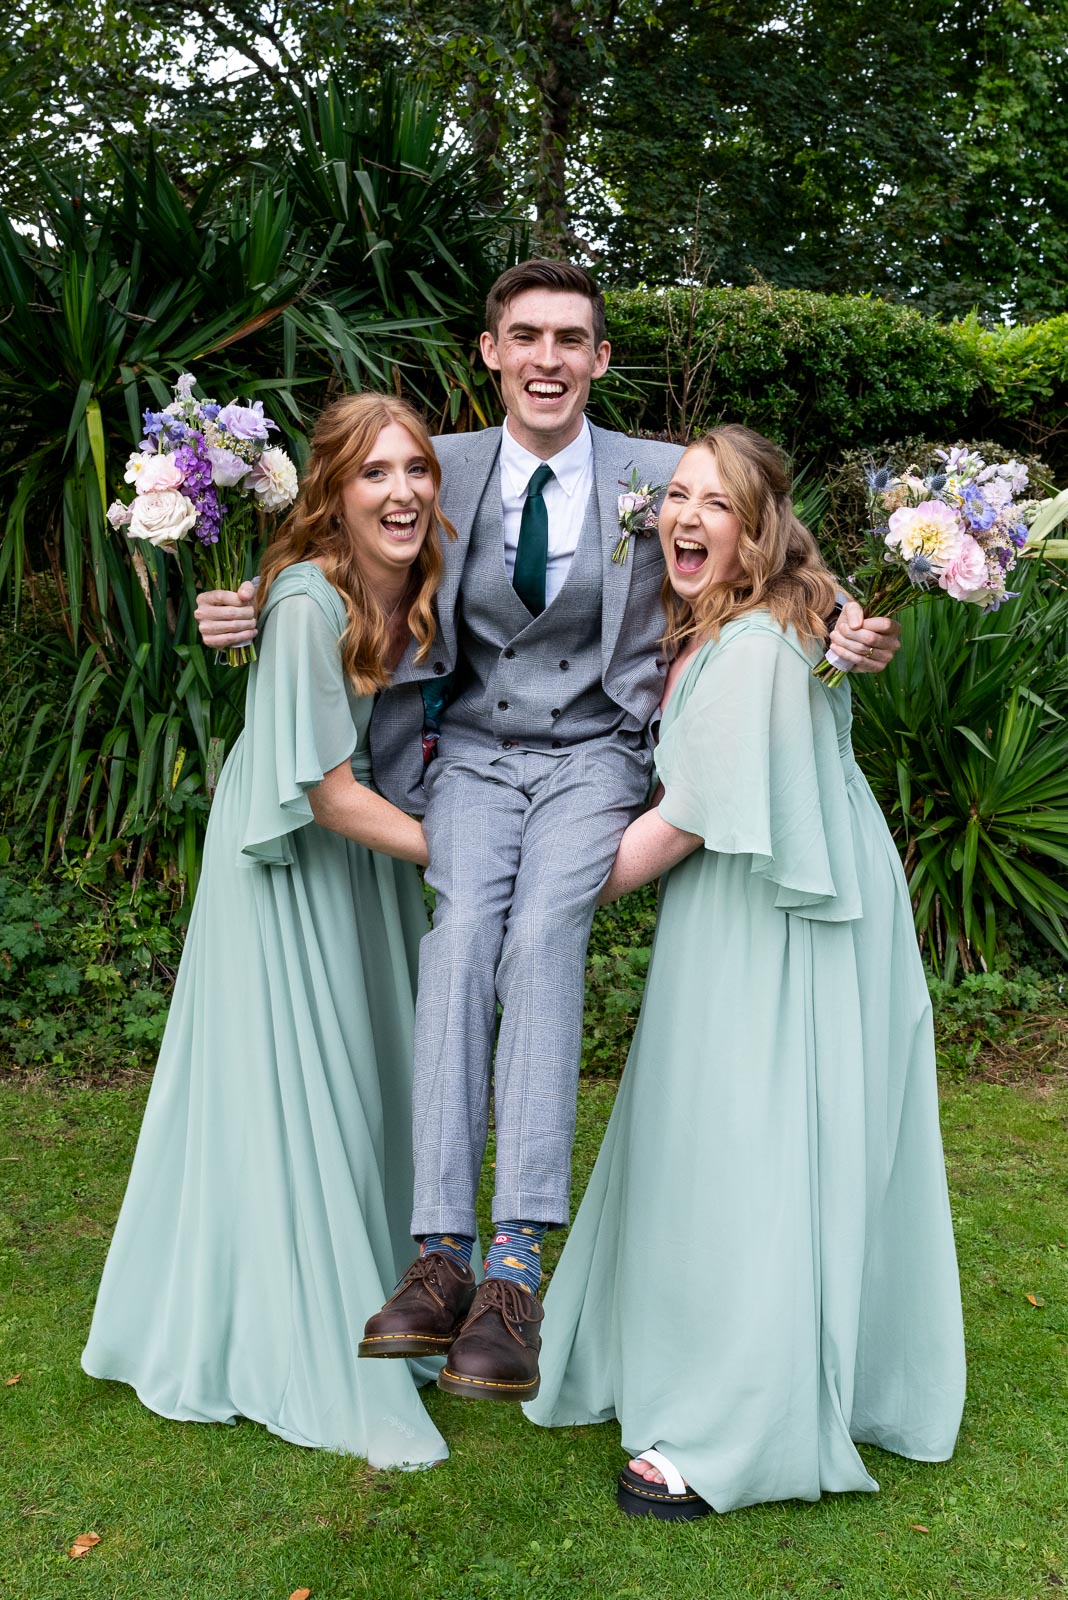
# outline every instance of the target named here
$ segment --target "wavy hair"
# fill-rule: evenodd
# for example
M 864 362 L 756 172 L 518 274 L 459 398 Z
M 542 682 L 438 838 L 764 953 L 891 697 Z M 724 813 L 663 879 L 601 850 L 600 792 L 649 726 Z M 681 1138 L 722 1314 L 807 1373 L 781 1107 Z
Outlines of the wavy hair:
M 370 456 L 380 431 L 393 422 L 405 427 L 425 456 L 434 486 L 430 527 L 409 578 L 408 626 L 420 646 L 415 659 L 421 662 L 427 658 L 435 631 L 433 601 L 444 568 L 438 527 L 452 540 L 457 534 L 440 507 L 441 469 L 423 419 L 410 404 L 392 395 L 372 392 L 346 396 L 329 405 L 320 416 L 310 440 L 310 452 L 298 500 L 272 540 L 263 560 L 255 604 L 258 613 L 264 607 L 275 577 L 292 563 L 317 558 L 325 575 L 341 594 L 349 620 L 340 640 L 343 669 L 356 694 L 366 694 L 389 685 L 387 658 L 389 644 L 388 619 L 363 577 L 344 523 L 341 508 L 343 489 Z
M 805 643 L 825 638 L 826 620 L 833 609 L 837 583 L 822 561 L 815 540 L 794 513 L 789 470 L 781 450 L 771 441 L 740 424 L 723 424 L 696 440 L 688 449 L 706 449 L 713 457 L 731 508 L 741 525 L 737 556 L 744 575 L 736 579 L 710 583 L 692 604 L 678 597 L 665 576 L 662 599 L 668 622 L 664 643 L 667 650 L 674 653 L 691 638 L 716 638 L 723 624 L 748 611 L 766 608 L 783 628 L 792 625 Z

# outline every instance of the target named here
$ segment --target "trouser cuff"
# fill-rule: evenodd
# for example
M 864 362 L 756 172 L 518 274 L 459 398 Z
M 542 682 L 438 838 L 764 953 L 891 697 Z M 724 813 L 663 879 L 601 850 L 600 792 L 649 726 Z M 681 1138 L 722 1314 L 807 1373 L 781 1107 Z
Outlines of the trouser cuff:
M 551 1228 L 566 1227 L 570 1222 L 569 1194 L 533 1194 L 522 1190 L 495 1194 L 492 1205 L 492 1218 L 495 1226 L 510 1221 L 537 1222 Z

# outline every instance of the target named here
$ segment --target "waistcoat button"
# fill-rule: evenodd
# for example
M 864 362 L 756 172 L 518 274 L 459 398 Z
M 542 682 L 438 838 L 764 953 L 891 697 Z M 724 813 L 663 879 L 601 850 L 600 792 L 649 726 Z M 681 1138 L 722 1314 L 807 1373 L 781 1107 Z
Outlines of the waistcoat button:
M 503 711 L 509 709 L 509 703 L 505 700 L 499 700 L 497 704 L 499 709 Z
M 435 674 L 440 675 L 445 672 L 445 664 L 441 661 L 433 663 L 433 670 Z
M 551 710 L 550 715 L 552 719 L 556 719 L 562 714 L 560 708 L 555 708 Z
M 500 746 L 504 749 L 509 749 L 513 747 L 514 742 L 510 740 L 503 740 Z
M 558 740 L 552 740 L 551 743 L 551 748 L 556 749 L 562 748 L 562 741 Z
M 566 660 L 561 660 L 559 663 L 560 670 L 565 671 L 569 669 L 569 662 Z
M 504 649 L 503 654 L 504 658 L 510 660 L 515 658 L 516 653 L 514 649 L 510 647 Z

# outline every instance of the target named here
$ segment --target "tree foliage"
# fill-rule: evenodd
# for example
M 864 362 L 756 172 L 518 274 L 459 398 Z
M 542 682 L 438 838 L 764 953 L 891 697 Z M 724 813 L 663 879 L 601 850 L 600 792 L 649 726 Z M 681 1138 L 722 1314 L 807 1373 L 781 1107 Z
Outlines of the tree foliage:
M 491 197 L 529 210 L 542 249 L 591 261 L 609 283 L 675 283 L 682 254 L 695 242 L 699 274 L 712 282 L 877 293 L 941 315 L 1039 318 L 1064 309 L 1068 236 L 1068 0 L 849 0 L 572 0 L 221 0 L 89 0 L 33 0 L 0 53 L 0 129 L 9 155 L 8 204 L 24 215 L 34 213 L 35 157 L 70 153 L 98 171 L 109 165 L 106 137 L 118 130 L 143 145 L 154 134 L 188 190 L 276 154 L 294 136 L 294 105 L 331 70 L 353 90 L 375 93 L 385 70 L 400 70 L 429 85 L 487 170 Z

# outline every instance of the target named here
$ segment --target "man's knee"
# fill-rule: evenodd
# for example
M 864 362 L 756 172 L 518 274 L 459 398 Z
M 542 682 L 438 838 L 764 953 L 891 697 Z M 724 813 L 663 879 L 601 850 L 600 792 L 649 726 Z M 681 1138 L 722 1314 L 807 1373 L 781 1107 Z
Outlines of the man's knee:
M 504 937 L 502 963 L 546 962 L 546 957 L 551 954 L 553 968 L 558 968 L 561 963 L 575 965 L 581 973 L 595 908 L 595 897 L 591 895 L 588 902 L 566 904 L 537 902 L 521 907 L 513 907 Z

